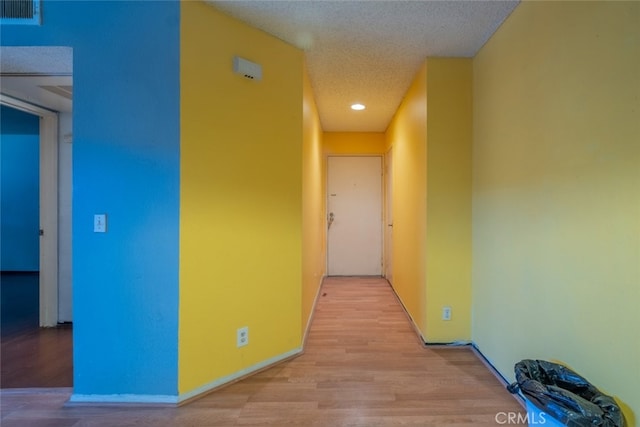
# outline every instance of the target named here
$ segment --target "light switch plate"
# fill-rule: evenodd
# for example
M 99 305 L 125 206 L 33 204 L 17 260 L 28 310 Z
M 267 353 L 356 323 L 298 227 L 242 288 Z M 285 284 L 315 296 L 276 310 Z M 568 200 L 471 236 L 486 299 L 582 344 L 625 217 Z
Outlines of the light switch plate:
M 99 233 L 104 233 L 106 232 L 107 224 L 107 218 L 106 214 L 95 214 L 94 217 L 94 232 Z

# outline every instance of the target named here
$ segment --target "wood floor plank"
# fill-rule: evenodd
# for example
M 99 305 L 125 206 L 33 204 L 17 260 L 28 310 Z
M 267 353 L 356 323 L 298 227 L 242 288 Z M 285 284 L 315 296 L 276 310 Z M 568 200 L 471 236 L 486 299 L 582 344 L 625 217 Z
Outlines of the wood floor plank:
M 73 382 L 72 353 L 72 330 L 70 324 L 52 328 L 33 328 L 13 334 L 2 337 L 0 352 L 0 388 L 34 388 L 71 387 Z
M 349 426 L 497 426 L 496 415 L 500 412 L 517 412 L 524 415 L 524 410 L 469 348 L 425 348 L 420 344 L 410 323 L 387 282 L 379 278 L 327 278 L 323 285 L 304 353 L 300 356 L 216 391 L 179 408 L 105 408 L 64 406 L 64 401 L 69 395 L 68 391 L 58 395 L 43 394 L 17 395 L 2 390 L 2 426 L 63 427 L 100 426 L 303 426 L 318 427 Z

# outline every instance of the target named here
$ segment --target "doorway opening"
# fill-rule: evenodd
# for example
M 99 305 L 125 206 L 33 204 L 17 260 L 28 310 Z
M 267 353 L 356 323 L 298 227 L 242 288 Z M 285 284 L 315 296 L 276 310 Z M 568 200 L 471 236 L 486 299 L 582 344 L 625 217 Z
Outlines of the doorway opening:
M 327 240 L 327 275 L 332 276 L 383 276 L 382 195 L 382 158 L 378 156 L 329 156 L 327 164 L 327 212 L 328 223 Z
M 38 181 L 35 187 L 36 206 L 31 206 L 37 219 L 34 224 L 29 224 L 25 234 L 12 233 L 10 242 L 3 237 L 3 247 L 17 248 L 23 245 L 25 240 L 36 241 L 29 256 L 38 258 L 26 270 L 3 262 L 2 306 L 13 306 L 13 315 L 24 318 L 35 314 L 36 318 L 16 328 L 2 328 L 2 388 L 53 387 L 70 387 L 72 383 L 72 261 L 71 257 L 72 197 L 72 72 L 71 48 L 57 47 L 3 47 L 0 73 L 2 77 L 0 103 L 4 112 L 12 112 L 4 121 L 21 117 L 35 121 L 36 163 L 29 166 L 39 171 L 22 169 Z M 18 206 L 31 196 L 15 191 L 11 203 L 3 203 L 3 214 L 14 214 Z M 52 71 L 42 59 L 52 55 L 59 57 L 58 69 Z M 8 125 L 3 131 L 3 140 L 13 139 Z M 16 225 L 3 222 L 3 228 L 15 230 Z M 37 286 L 35 298 L 31 289 Z M 5 276 L 12 278 L 5 285 Z M 8 155 L 2 162 L 11 161 Z

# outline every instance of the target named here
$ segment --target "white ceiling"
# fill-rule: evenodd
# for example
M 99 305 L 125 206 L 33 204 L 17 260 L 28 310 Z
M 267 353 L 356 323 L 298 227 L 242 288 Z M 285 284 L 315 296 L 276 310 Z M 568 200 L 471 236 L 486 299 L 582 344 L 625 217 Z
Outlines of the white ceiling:
M 381 132 L 385 130 L 420 66 L 427 57 L 473 57 L 517 5 L 519 0 L 416 0 L 412 1 L 386 0 L 333 1 L 327 0 L 238 0 L 228 1 L 206 0 L 209 4 L 230 15 L 304 50 L 310 79 L 313 87 L 323 129 L 327 131 L 364 131 Z M 72 49 L 64 47 L 3 47 L 0 51 L 0 67 L 2 92 L 60 111 L 70 111 L 72 101 L 59 94 L 71 85 Z M 366 111 L 354 112 L 349 107 L 354 101 L 366 104 Z M 41 86 L 59 86 L 52 90 Z
M 5 94 L 54 111 L 67 112 L 72 111 L 72 49 L 68 47 L 13 47 L 1 46 L 0 51 L 0 91 Z
M 0 46 L 0 71 L 3 75 L 10 74 L 67 75 L 71 75 L 72 71 L 72 48 L 68 47 L 50 46 L 22 46 L 18 47 L 6 46 Z
M 387 0 L 383 1 L 330 1 L 324 0 L 270 1 L 228 1 L 206 0 L 209 4 L 230 15 L 304 50 L 310 78 L 319 111 L 322 128 L 326 131 L 368 131 L 381 132 L 385 130 L 419 68 L 427 57 L 473 57 L 517 5 L 518 1 L 457 0 L 439 1 L 420 0 L 408 1 Z M 368 109 L 354 113 L 349 107 L 354 102 L 364 103 Z

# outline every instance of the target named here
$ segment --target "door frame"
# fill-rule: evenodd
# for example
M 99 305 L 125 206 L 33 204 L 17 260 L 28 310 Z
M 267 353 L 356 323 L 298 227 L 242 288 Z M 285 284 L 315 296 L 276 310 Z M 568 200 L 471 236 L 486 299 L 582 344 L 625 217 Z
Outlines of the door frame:
M 393 284 L 393 164 L 392 147 L 385 154 L 383 160 L 384 198 L 384 212 L 383 255 L 383 270 L 384 276 L 390 284 Z
M 57 325 L 58 321 L 58 143 L 58 113 L 0 93 L 0 104 L 40 117 L 40 136 L 39 141 L 40 157 L 39 221 L 40 225 L 39 276 L 39 322 L 41 327 L 52 327 Z
M 385 181 L 384 154 L 378 153 L 365 154 L 355 153 L 343 153 L 335 154 L 331 153 L 324 156 L 325 162 L 325 221 L 325 271 L 328 276 L 329 268 L 329 236 L 328 232 L 329 224 L 330 205 L 329 201 L 330 197 L 329 186 L 329 158 L 334 157 L 375 157 L 380 158 L 382 175 L 381 178 L 381 207 L 380 205 L 381 221 L 380 227 L 381 233 L 381 274 L 384 278 L 385 268 L 385 221 L 386 221 L 384 205 L 384 189 Z

